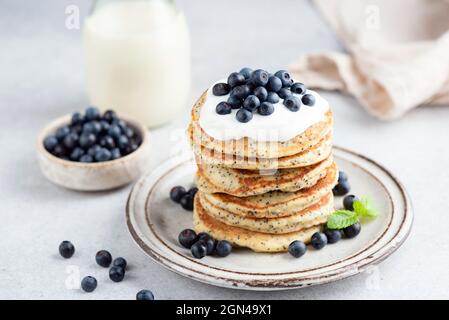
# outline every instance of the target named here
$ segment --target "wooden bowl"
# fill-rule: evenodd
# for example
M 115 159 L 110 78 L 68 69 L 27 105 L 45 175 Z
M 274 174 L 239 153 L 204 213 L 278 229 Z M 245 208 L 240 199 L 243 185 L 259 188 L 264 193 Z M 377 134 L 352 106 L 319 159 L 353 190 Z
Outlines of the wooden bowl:
M 43 144 L 44 138 L 49 135 L 55 133 L 56 129 L 70 123 L 71 115 L 67 115 L 52 122 L 42 130 L 38 137 L 37 146 L 38 161 L 42 172 L 46 178 L 58 185 L 71 189 L 82 191 L 96 191 L 107 190 L 117 188 L 128 184 L 142 175 L 146 168 L 150 156 L 149 149 L 149 133 L 145 126 L 134 120 L 121 116 L 119 116 L 141 136 L 142 140 L 141 144 L 137 150 L 121 158 L 109 161 L 93 163 L 83 163 L 65 160 L 57 157 L 46 150 Z

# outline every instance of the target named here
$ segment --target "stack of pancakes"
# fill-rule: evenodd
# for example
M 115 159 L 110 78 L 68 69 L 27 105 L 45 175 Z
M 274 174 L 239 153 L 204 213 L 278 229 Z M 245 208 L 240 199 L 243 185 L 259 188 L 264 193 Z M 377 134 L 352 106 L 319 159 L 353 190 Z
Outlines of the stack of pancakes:
M 333 118 L 330 109 L 325 115 L 323 120 L 309 127 L 306 131 L 287 141 L 276 142 L 257 141 L 247 138 L 226 141 L 213 139 L 199 125 L 200 112 L 206 98 L 205 92 L 192 108 L 192 119 L 188 131 L 198 168 L 196 175 L 196 182 L 199 189 L 194 201 L 194 227 L 197 232 L 207 232 L 217 239 L 226 240 L 237 246 L 246 247 L 258 252 L 274 252 L 287 251 L 289 244 L 296 239 L 308 243 L 312 234 L 320 230 L 321 226 L 333 211 L 333 200 L 332 189 L 338 180 L 338 172 L 331 153 L 332 139 L 332 126 Z

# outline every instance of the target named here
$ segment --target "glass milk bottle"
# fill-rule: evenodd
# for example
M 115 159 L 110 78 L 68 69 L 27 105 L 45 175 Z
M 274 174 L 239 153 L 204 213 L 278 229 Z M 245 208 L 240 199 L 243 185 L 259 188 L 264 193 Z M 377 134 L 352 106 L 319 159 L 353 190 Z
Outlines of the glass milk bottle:
M 94 2 L 91 14 L 85 21 L 83 35 L 87 81 L 87 91 L 91 104 L 103 109 L 112 109 L 141 121 L 149 127 L 158 126 L 176 117 L 184 109 L 190 86 L 191 69 L 189 32 L 184 16 L 175 6 L 172 0 L 99 0 Z

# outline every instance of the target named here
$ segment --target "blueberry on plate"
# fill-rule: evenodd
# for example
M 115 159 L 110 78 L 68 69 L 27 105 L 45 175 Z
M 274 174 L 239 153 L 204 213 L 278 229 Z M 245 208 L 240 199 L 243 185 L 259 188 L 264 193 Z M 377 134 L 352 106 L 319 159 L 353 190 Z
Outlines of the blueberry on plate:
M 70 160 L 75 161 L 79 161 L 82 156 L 83 156 L 85 152 L 82 148 L 78 147 L 77 147 L 71 152 L 70 156 Z
M 237 87 L 235 86 L 241 85 L 245 83 L 245 78 L 242 74 L 235 72 L 234 72 L 230 74 L 227 80 L 228 85 L 232 88 Z
M 92 120 L 96 120 L 100 119 L 100 113 L 98 109 L 98 108 L 91 106 L 86 109 L 85 114 L 86 120 L 90 121 Z
M 302 256 L 306 253 L 307 249 L 306 244 L 305 246 L 304 242 L 298 240 L 294 240 L 290 245 L 289 244 L 288 251 L 293 257 L 298 258 Z
M 246 67 L 242 68 L 239 72 L 241 74 L 245 77 L 246 80 L 250 79 L 251 75 L 253 71 L 252 69 L 248 67 Z
M 170 191 L 170 199 L 175 202 L 178 203 L 179 203 L 181 199 L 186 193 L 186 191 L 184 187 L 180 186 L 174 186 Z
M 312 235 L 311 242 L 312 247 L 318 250 L 322 249 L 326 244 L 327 244 L 328 240 L 325 234 L 321 232 L 317 232 Z
M 348 210 L 353 211 L 354 209 L 353 204 L 357 199 L 358 198 L 354 195 L 348 195 L 344 197 L 343 201 L 343 205 L 346 210 Z
M 98 265 L 99 265 L 106 268 L 109 267 L 112 261 L 112 257 L 110 253 L 108 251 L 104 250 L 101 250 L 96 253 L 95 259 Z
M 221 96 L 226 95 L 230 92 L 231 88 L 229 84 L 225 83 L 218 83 L 213 86 L 212 91 L 215 96 Z
M 145 290 L 140 290 L 136 295 L 136 300 L 154 300 L 154 296 L 152 292 L 149 290 L 143 289 Z
M 182 208 L 188 211 L 193 211 L 194 206 L 193 203 L 193 196 L 188 193 L 185 194 L 185 195 L 181 197 L 180 202 Z
M 334 229 L 326 229 L 324 232 L 325 236 L 326 235 L 328 243 L 331 244 L 338 242 L 341 238 L 342 237 L 342 233 L 340 230 Z
M 253 113 L 248 110 L 244 108 L 238 110 L 236 114 L 236 118 L 239 122 L 243 123 L 247 123 L 248 122 L 253 118 Z
M 354 224 L 347 227 L 343 229 L 343 232 L 346 238 L 353 238 L 357 236 L 360 233 L 361 229 L 361 224 L 358 222 Z
M 278 70 L 274 75 L 280 79 L 283 87 L 289 87 L 292 85 L 291 81 L 291 77 L 289 73 L 287 71 L 283 70 Z
M 99 162 L 102 162 L 111 160 L 112 156 L 111 152 L 109 150 L 105 148 L 101 148 L 95 155 L 95 160 Z
M 204 242 L 202 241 L 198 241 L 191 246 L 191 252 L 194 257 L 200 259 L 206 256 L 207 252 L 207 248 Z
M 313 106 L 315 103 L 315 97 L 311 94 L 306 94 L 302 96 L 301 100 L 303 104 L 309 106 Z
M 127 260 L 122 257 L 117 257 L 119 258 L 114 259 L 112 263 L 113 266 L 120 267 L 124 269 L 126 269 L 127 265 Z
M 251 75 L 251 81 L 254 85 L 259 86 L 264 86 L 268 83 L 269 75 L 267 71 L 260 69 L 256 69 Z
M 259 107 L 260 103 L 260 101 L 257 96 L 253 95 L 249 95 L 244 101 L 243 103 L 243 107 L 248 110 L 251 111 L 253 111 Z
M 62 141 L 66 135 L 70 133 L 70 130 L 68 126 L 64 126 L 59 128 L 56 130 L 55 137 L 59 140 L 57 141 Z
M 281 88 L 283 89 L 280 89 L 277 93 L 280 98 L 285 99 L 293 94 L 291 93 L 290 89 L 286 88 Z
M 293 93 L 300 94 L 304 94 L 306 92 L 306 88 L 304 84 L 302 83 L 296 82 L 298 83 L 293 83 L 293 84 L 290 88 Z
M 109 270 L 109 277 L 112 281 L 117 282 L 121 282 L 123 279 L 125 275 L 125 269 L 121 267 L 117 266 L 112 266 Z
M 50 152 L 53 151 L 58 144 L 58 141 L 56 137 L 52 135 L 50 135 L 45 138 L 43 142 L 45 149 Z
M 239 109 L 242 105 L 242 100 L 234 96 L 230 96 L 227 101 L 227 103 L 229 103 L 231 105 L 232 109 Z
M 265 116 L 270 115 L 274 112 L 274 108 L 273 104 L 272 104 L 268 102 L 264 102 L 259 106 L 258 111 L 258 113 L 261 115 Z
M 254 95 L 258 98 L 260 102 L 265 102 L 268 96 L 268 92 L 266 88 L 261 86 L 260 86 L 256 88 L 255 88 L 253 92 Z
M 190 229 L 185 229 L 179 234 L 178 239 L 179 243 L 184 247 L 188 249 L 190 249 L 192 245 L 198 241 L 198 237 L 194 230 Z
M 216 247 L 215 252 L 217 256 L 221 257 L 225 257 L 229 255 L 232 251 L 232 244 L 225 240 L 221 240 L 216 243 Z
M 64 242 L 63 240 L 59 246 L 59 252 L 61 256 L 67 259 L 72 257 L 75 251 L 75 248 L 73 244 L 69 241 L 65 240 Z
M 80 137 L 79 138 L 79 143 L 80 147 L 85 149 L 89 148 L 95 144 L 96 140 L 96 136 L 92 133 L 82 133 Z
M 297 112 L 300 108 L 301 104 L 299 99 L 296 97 L 292 95 L 284 99 L 283 103 L 289 110 L 293 112 Z
M 108 111 L 105 111 L 102 118 L 106 121 L 110 123 L 111 123 L 115 120 L 119 118 L 117 116 L 115 112 L 116 111 L 110 110 L 106 110 Z
M 273 92 L 268 92 L 268 93 L 266 101 L 271 103 L 274 104 L 278 103 L 280 99 L 279 100 L 279 95 L 277 93 Z
M 198 191 L 198 188 L 196 187 L 192 187 L 187 191 L 192 197 L 193 198 L 195 196 Z
M 245 84 L 241 85 L 240 85 L 233 88 L 230 94 L 232 96 L 237 98 L 241 100 L 245 99 L 250 93 L 251 91 L 249 86 Z
M 227 102 L 221 101 L 223 102 L 219 102 L 216 107 L 216 113 L 222 115 L 230 114 L 232 110 L 232 105 Z
M 94 158 L 88 154 L 86 154 L 82 155 L 79 159 L 79 162 L 84 163 L 90 163 L 94 162 Z
M 216 240 L 215 240 L 211 237 L 207 238 L 198 240 L 198 242 L 202 242 L 206 247 L 206 255 L 211 255 L 214 253 L 216 246 Z
M 348 176 L 345 172 L 341 171 L 339 171 L 338 178 L 339 183 L 341 181 L 348 181 Z
M 86 292 L 92 292 L 96 289 L 97 285 L 97 281 L 94 277 L 90 276 L 87 276 L 83 278 L 81 282 L 81 288 Z
M 72 126 L 82 124 L 84 121 L 84 117 L 81 113 L 77 112 L 76 112 L 72 114 L 71 120 L 71 124 Z
M 280 90 L 282 88 L 283 84 L 282 86 L 282 80 L 275 76 L 270 76 L 267 83 L 266 88 L 269 91 L 276 92 Z
M 348 181 L 339 181 L 334 187 L 332 191 L 335 196 L 342 196 L 347 194 L 350 190 L 350 186 Z

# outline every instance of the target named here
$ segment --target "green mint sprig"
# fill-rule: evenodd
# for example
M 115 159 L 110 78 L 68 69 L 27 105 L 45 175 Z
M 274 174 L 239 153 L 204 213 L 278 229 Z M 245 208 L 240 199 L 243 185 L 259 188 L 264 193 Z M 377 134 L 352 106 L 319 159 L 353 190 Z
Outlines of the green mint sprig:
M 346 210 L 337 210 L 328 218 L 327 225 L 328 229 L 342 229 L 360 221 L 361 218 L 374 218 L 378 216 L 379 212 L 375 206 L 373 200 L 368 196 L 362 196 L 360 200 L 355 200 L 353 204 L 354 211 Z

